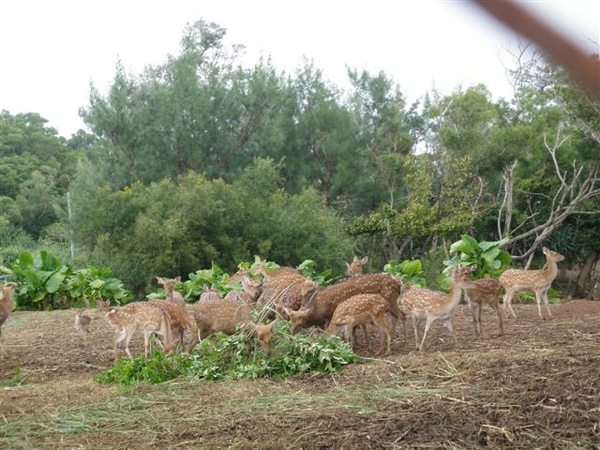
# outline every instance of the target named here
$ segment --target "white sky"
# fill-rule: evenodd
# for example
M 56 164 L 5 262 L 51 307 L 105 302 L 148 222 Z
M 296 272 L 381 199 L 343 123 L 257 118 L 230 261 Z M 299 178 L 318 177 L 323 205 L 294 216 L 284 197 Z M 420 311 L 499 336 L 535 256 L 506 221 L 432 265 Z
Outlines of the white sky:
M 342 88 L 346 86 L 346 67 L 369 70 L 373 74 L 383 71 L 397 82 L 409 100 L 415 100 L 434 88 L 447 95 L 460 85 L 465 88 L 478 83 L 486 84 L 495 97 L 510 97 L 512 91 L 506 80 L 504 67 L 498 55 L 502 48 L 515 48 L 517 38 L 466 1 L 416 0 L 372 0 L 365 2 L 329 0 L 293 2 L 280 0 L 172 0 L 168 2 L 121 0 L 20 0 L 3 3 L 0 12 L 0 108 L 13 114 L 29 112 L 39 113 L 66 138 L 84 126 L 78 115 L 78 109 L 88 104 L 90 82 L 105 93 L 114 75 L 118 58 L 131 73 L 140 74 L 146 64 L 161 64 L 169 54 L 178 54 L 180 41 L 185 25 L 200 19 L 214 22 L 227 29 L 226 44 L 245 44 L 248 62 L 256 62 L 260 55 L 271 56 L 274 66 L 290 73 L 302 65 L 303 56 L 313 61 L 316 67 L 324 70 L 325 77 Z M 567 31 L 577 41 L 597 50 L 590 42 L 600 43 L 600 2 L 583 0 L 524 2 Z

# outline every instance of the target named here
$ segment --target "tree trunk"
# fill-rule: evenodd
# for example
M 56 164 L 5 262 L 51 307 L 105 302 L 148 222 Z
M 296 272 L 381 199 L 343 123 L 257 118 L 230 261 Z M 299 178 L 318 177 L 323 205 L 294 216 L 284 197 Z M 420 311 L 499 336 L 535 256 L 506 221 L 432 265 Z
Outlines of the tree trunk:
M 586 298 L 586 289 L 589 284 L 591 280 L 591 274 L 593 269 L 598 261 L 599 257 L 598 252 L 594 251 L 591 251 L 588 256 L 578 276 L 575 288 L 574 295 L 575 298 Z

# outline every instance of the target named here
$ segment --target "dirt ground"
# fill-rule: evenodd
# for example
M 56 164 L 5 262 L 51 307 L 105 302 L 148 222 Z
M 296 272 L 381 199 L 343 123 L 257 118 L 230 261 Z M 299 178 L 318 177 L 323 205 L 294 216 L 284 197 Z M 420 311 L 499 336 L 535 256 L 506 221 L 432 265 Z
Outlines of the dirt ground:
M 407 339 L 401 337 L 401 327 L 389 357 L 346 367 L 340 374 L 327 375 L 306 374 L 287 379 L 208 383 L 195 380 L 180 380 L 155 386 L 137 386 L 128 390 L 117 386 L 97 384 L 90 378 L 112 364 L 112 331 L 101 316 L 92 310 L 92 334 L 85 342 L 74 330 L 74 311 L 16 312 L 11 315 L 2 329 L 8 356 L 0 360 L 0 448 L 268 448 L 342 449 L 443 448 L 558 448 L 583 449 L 600 448 L 600 302 L 575 300 L 552 306 L 553 319 L 540 320 L 535 305 L 516 305 L 517 319 L 504 317 L 505 333 L 499 337 L 495 314 L 488 310 L 483 311 L 484 339 L 476 339 L 469 310 L 461 304 L 452 318 L 459 347 L 455 346 L 442 324 L 434 323 L 422 353 L 415 351 L 412 327 L 407 323 Z M 132 350 L 142 352 L 141 340 L 136 337 Z M 366 356 L 366 349 L 359 341 L 358 353 Z

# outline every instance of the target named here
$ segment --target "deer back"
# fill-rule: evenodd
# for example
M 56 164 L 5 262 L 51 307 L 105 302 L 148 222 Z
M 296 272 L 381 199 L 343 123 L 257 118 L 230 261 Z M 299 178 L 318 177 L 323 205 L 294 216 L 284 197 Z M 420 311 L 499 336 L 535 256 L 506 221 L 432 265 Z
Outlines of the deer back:
M 202 301 L 197 302 L 194 306 L 194 316 L 198 328 L 202 330 L 204 335 L 220 332 L 227 334 L 234 334 L 238 325 L 244 322 L 250 321 L 250 309 L 247 305 L 223 299 L 218 300 Z

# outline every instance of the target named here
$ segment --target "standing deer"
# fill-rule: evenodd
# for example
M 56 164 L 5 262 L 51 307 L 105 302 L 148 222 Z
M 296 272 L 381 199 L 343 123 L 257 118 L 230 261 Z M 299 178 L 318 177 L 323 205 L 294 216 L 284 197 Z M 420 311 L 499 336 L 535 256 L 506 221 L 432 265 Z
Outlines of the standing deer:
M 473 280 L 463 288 L 465 299 L 471 311 L 476 335 L 483 337 L 481 321 L 481 311 L 484 305 L 488 305 L 496 312 L 498 319 L 498 323 L 501 336 L 503 333 L 503 327 L 502 316 L 499 305 L 499 298 L 501 287 L 500 283 L 491 278 L 481 278 L 483 279 Z
M 139 330 L 144 334 L 144 347 L 146 359 L 150 351 L 150 338 L 153 333 L 160 335 L 164 340 L 163 349 L 166 355 L 172 350 L 173 344 L 171 324 L 168 314 L 159 307 L 147 302 L 134 302 L 121 307 L 118 309 L 110 309 L 106 314 L 106 318 L 111 326 L 115 331 L 114 345 L 113 350 L 116 359 L 119 343 L 125 340 L 126 353 L 130 357 L 132 356 L 129 347 L 130 340 L 135 332 Z M 110 303 L 101 301 L 98 306 L 105 309 Z
M 451 281 L 451 288 L 448 294 L 438 291 L 420 288 L 411 288 L 404 292 L 401 301 L 402 307 L 404 311 L 410 318 L 413 324 L 416 344 L 416 348 L 421 351 L 430 327 L 436 319 L 441 319 L 450 332 L 456 346 L 458 346 L 453 330 L 451 319 L 451 314 L 460 301 L 461 295 L 461 288 L 468 287 L 470 282 L 469 277 L 470 269 L 466 269 L 459 266 L 451 270 L 449 274 Z M 419 338 L 419 326 L 425 320 L 425 329 L 422 339 Z
M 347 268 L 346 273 L 349 277 L 355 277 L 359 276 L 363 274 L 363 267 L 368 261 L 368 255 L 360 259 L 354 255 L 353 261 L 349 264 L 347 264 Z
M 0 347 L 3 356 L 8 355 L 4 347 L 4 342 L 1 330 L 1 328 L 4 323 L 13 310 L 13 303 L 12 292 L 18 285 L 13 282 L 7 282 L 1 287 L 0 308 Z
M 545 303 L 549 318 L 552 315 L 549 307 L 547 293 L 558 272 L 557 263 L 564 260 L 564 256 L 543 246 L 543 252 L 546 257 L 546 268 L 541 270 L 529 270 L 511 269 L 507 270 L 499 277 L 499 281 L 505 290 L 503 302 L 504 307 L 508 309 L 514 318 L 517 317 L 511 305 L 512 298 L 516 293 L 524 291 L 530 291 L 535 293 L 539 317 L 544 319 L 541 309 L 541 300 Z
M 88 336 L 91 332 L 89 327 L 90 327 L 91 318 L 87 315 L 85 315 L 83 309 L 75 310 L 75 328 L 76 332 L 83 335 L 86 342 Z
M 174 285 L 182 280 L 180 276 L 173 279 L 164 278 L 156 276 L 158 285 L 163 285 L 165 290 L 166 300 L 185 306 L 185 300 L 183 296 L 180 292 L 174 290 Z
M 384 339 L 382 345 L 387 344 L 387 350 L 386 354 L 389 354 L 391 341 L 391 331 L 386 319 L 386 315 L 389 309 L 389 303 L 385 298 L 378 294 L 359 294 L 349 298 L 338 305 L 324 334 L 329 335 L 336 333 L 340 328 L 344 328 L 344 338 L 354 348 L 354 329 L 358 326 L 366 327 L 366 325 L 373 324 L 384 333 Z M 383 345 L 381 350 L 378 354 L 384 352 Z

